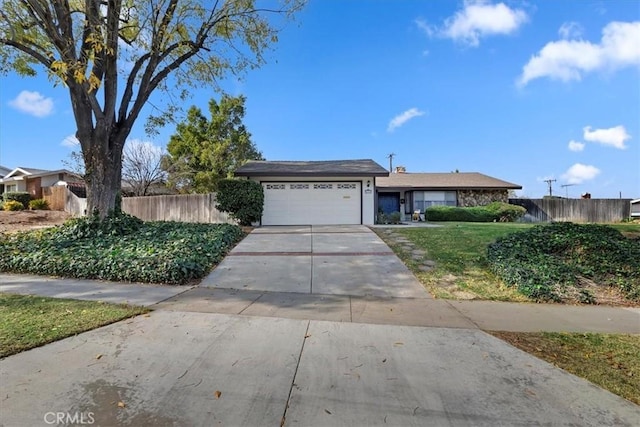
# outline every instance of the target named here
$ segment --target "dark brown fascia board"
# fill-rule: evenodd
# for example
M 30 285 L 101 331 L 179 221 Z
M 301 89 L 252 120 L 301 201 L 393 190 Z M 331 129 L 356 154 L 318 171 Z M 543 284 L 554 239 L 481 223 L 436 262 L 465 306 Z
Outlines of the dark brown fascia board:
M 515 190 L 522 189 L 522 186 L 488 187 L 427 187 L 398 186 L 386 186 L 377 184 L 376 187 L 380 189 L 391 190 L 400 190 L 427 191 L 450 190 L 450 191 L 457 190 Z
M 308 177 L 384 177 L 388 176 L 388 173 L 374 172 L 311 172 L 304 173 L 296 172 L 235 172 L 234 176 L 251 177 L 271 177 L 275 178 L 280 177 L 299 177 L 303 178 Z

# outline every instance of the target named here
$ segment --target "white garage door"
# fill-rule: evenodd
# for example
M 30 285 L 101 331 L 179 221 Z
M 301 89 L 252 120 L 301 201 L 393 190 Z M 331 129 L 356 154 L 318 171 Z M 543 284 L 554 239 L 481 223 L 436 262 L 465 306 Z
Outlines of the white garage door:
M 262 225 L 295 225 L 346 224 L 361 224 L 361 182 L 284 182 L 282 183 L 263 183 L 265 200 Z

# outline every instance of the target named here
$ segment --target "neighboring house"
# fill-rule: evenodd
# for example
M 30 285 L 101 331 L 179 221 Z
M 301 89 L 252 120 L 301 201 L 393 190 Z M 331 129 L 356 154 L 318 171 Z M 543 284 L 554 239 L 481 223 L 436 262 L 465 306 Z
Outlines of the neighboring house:
M 397 168 L 396 173 L 392 173 L 385 177 L 378 178 L 376 182 L 377 200 L 377 209 L 387 214 L 393 212 L 401 212 L 403 220 L 411 218 L 414 212 L 419 211 L 423 220 L 425 210 L 431 206 L 438 205 L 457 206 L 464 207 L 485 205 L 495 201 L 508 202 L 508 196 L 509 190 L 523 189 L 520 185 L 515 184 L 479 173 L 405 173 L 403 168 Z
M 633 218 L 640 218 L 640 199 L 635 199 L 630 201 L 630 216 Z
M 3 194 L 4 192 L 4 185 L 1 180 L 8 174 L 11 172 L 11 169 L 5 167 L 0 165 L 0 194 Z
M 30 192 L 32 199 L 38 199 L 43 197 L 43 193 L 42 188 L 58 185 L 75 186 L 82 185 L 82 178 L 67 170 L 63 169 L 53 171 L 21 167 L 17 167 L 5 175 L 0 180 L 0 185 L 4 185 L 3 193 L 14 192 Z
M 389 175 L 388 171 L 371 159 L 357 160 L 311 161 L 250 161 L 236 170 L 235 175 L 256 181 L 262 184 L 265 198 L 262 225 L 355 224 L 373 224 L 375 220 L 375 193 L 376 180 Z

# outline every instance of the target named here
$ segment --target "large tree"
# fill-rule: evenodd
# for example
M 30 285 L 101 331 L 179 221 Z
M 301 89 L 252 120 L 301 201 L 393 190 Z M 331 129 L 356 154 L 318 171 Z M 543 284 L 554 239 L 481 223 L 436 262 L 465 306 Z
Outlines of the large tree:
M 168 154 L 163 160 L 163 167 L 168 173 L 168 185 L 182 192 L 204 193 L 217 191 L 217 184 L 220 179 L 232 177 L 234 171 L 248 160 L 264 160 L 251 139 L 251 135 L 243 124 L 245 96 L 233 97 L 223 94 L 219 103 L 212 99 L 209 104 L 210 121 L 205 117 L 200 109 L 194 106 L 189 109 L 186 120 L 177 125 L 176 133 L 172 135 L 167 147 Z
M 88 211 L 104 216 L 114 209 L 122 174 L 122 156 L 124 144 L 143 108 L 154 91 L 172 92 L 172 88 L 182 88 L 181 96 L 187 96 L 187 86 L 217 87 L 217 82 L 230 73 L 239 73 L 263 63 L 265 50 L 276 41 L 279 25 L 271 19 L 290 16 L 301 7 L 304 0 L 272 0 L 269 8 L 257 7 L 254 0 L 1 0 L 0 5 L 0 71 L 13 71 L 23 75 L 37 75 L 37 70 L 44 68 L 55 84 L 62 83 L 68 90 L 76 124 L 76 136 L 79 140 L 86 169 Z M 162 104 L 160 114 L 150 117 L 149 126 L 161 125 L 173 114 L 176 105 Z

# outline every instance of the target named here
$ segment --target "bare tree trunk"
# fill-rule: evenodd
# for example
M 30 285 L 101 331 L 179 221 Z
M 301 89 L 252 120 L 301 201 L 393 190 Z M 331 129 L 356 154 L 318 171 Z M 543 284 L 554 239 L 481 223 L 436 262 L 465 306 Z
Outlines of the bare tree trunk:
M 100 132 L 98 125 L 91 136 L 96 139 L 87 144 L 89 151 L 83 152 L 85 161 L 86 173 L 85 177 L 87 188 L 87 215 L 96 214 L 102 219 L 120 209 L 116 204 L 117 197 L 121 189 L 121 176 L 122 154 L 125 137 L 113 133 L 107 136 L 106 132 Z

